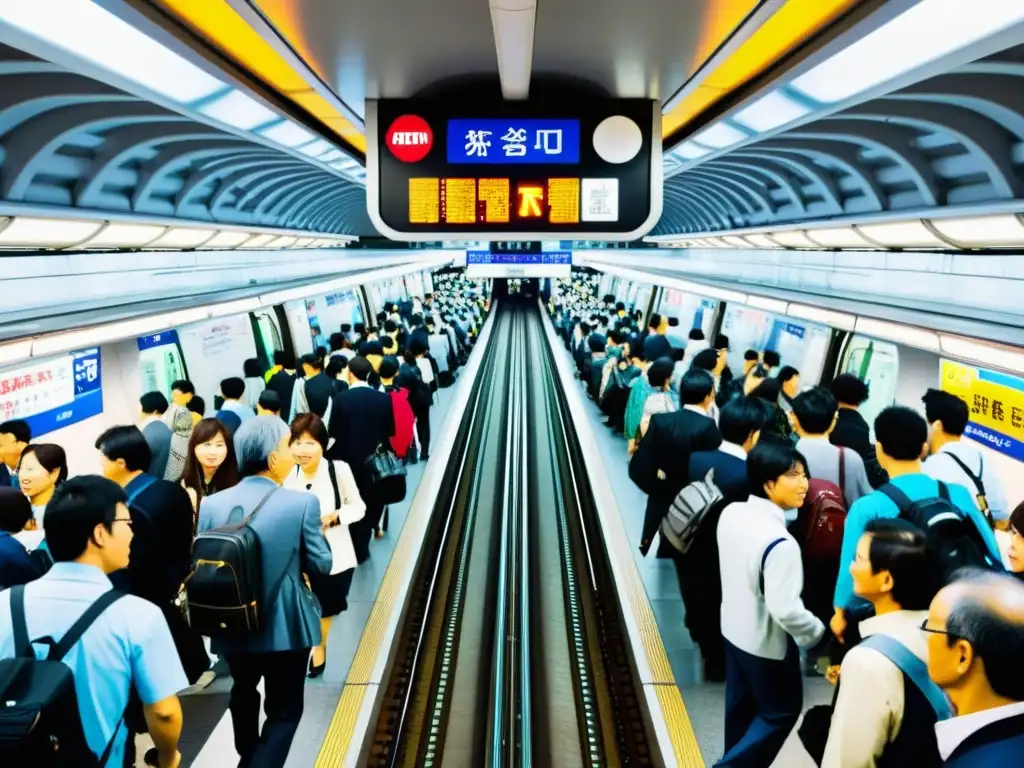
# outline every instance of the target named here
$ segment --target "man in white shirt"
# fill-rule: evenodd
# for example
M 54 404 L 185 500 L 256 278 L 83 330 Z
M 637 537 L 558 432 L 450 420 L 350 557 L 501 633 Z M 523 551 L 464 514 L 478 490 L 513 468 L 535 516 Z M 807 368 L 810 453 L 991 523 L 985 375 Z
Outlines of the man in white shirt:
M 950 716 L 943 694 L 927 676 L 927 641 L 921 627 L 934 592 L 926 541 L 920 530 L 904 520 L 871 520 L 858 543 L 856 559 L 850 567 L 855 595 L 872 603 L 875 615 L 861 622 L 858 629 L 864 641 L 850 650 L 843 659 L 838 689 L 822 768 L 874 768 L 879 765 L 912 765 L 916 768 L 937 768 L 942 764 L 934 734 L 936 720 Z M 937 711 L 932 701 L 941 705 L 941 712 Z
M 930 427 L 928 441 L 930 457 L 923 465 L 924 473 L 937 480 L 951 484 L 959 484 L 968 489 L 976 499 L 979 509 L 997 523 L 1006 523 L 1011 512 L 1002 484 L 992 464 L 985 462 L 981 450 L 970 442 L 962 439 L 967 428 L 970 416 L 967 404 L 955 395 L 935 389 L 929 389 L 922 399 L 925 405 L 926 417 Z M 982 496 L 988 508 L 988 513 L 983 505 Z
M 722 513 L 717 532 L 722 582 L 721 622 L 726 660 L 725 754 L 716 765 L 734 768 L 764 768 L 771 765 L 802 712 L 803 696 L 798 645 L 810 649 L 820 644 L 826 627 L 802 602 L 803 571 L 799 546 L 786 527 L 785 510 L 802 507 L 809 486 L 806 462 L 790 442 L 760 441 L 747 456 L 747 476 L 751 495 L 747 501 L 730 504 Z

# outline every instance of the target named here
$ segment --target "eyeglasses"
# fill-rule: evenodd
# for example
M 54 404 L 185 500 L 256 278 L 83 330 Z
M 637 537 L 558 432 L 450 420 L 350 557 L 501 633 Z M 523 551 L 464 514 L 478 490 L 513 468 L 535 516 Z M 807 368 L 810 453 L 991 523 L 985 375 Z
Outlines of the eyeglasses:
M 959 635 L 945 630 L 928 627 L 928 619 L 925 619 L 920 626 L 920 630 L 927 633 L 942 635 L 958 640 L 962 639 L 966 639 Z
M 130 518 L 116 518 L 111 522 L 115 523 L 118 522 L 122 522 L 126 524 L 129 528 L 133 528 L 133 520 Z

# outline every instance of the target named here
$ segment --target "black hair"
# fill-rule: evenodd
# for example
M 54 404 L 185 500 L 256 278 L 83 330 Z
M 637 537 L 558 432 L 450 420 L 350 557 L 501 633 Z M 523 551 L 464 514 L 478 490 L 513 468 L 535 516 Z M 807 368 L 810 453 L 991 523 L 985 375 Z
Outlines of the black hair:
M 694 357 L 691 363 L 691 370 L 695 369 L 712 372 L 718 363 L 718 350 L 710 348 L 706 348 L 698 352 Z
M 656 313 L 652 313 L 648 321 L 648 327 L 656 330 L 660 325 L 662 321 L 661 315 Z
M 366 324 L 363 322 L 358 322 L 353 325 L 353 329 L 357 335 L 365 335 L 367 328 Z
M 781 384 L 785 383 L 797 376 L 799 376 L 799 372 L 795 367 L 787 365 L 782 367 L 776 377 Z
M 420 314 L 413 314 L 410 319 L 410 325 L 413 327 L 417 327 L 423 324 L 423 316 Z
M 331 333 L 329 340 L 329 346 L 331 351 L 334 352 L 343 349 L 346 341 L 345 337 L 341 332 Z
M 768 418 L 768 410 L 763 401 L 753 397 L 748 396 L 733 398 L 724 404 L 720 410 L 719 427 L 723 441 L 743 445 L 752 434 L 762 429 Z
M 104 431 L 96 440 L 95 446 L 109 461 L 124 460 L 126 469 L 131 472 L 148 470 L 152 460 L 151 450 L 143 434 L 136 426 L 129 425 L 111 427 Z
M 250 378 L 261 378 L 264 372 L 262 365 L 258 358 L 248 358 L 243 363 L 243 372 L 245 377 Z
M 31 441 L 32 434 L 30 425 L 25 420 L 17 419 L 13 419 L 0 424 L 0 434 L 11 434 L 16 442 L 20 442 L 27 443 Z
M 127 498 L 122 488 L 111 480 L 95 475 L 85 475 L 73 478 L 60 485 L 55 491 L 47 507 L 43 522 L 47 547 L 55 562 L 63 562 L 75 560 L 82 555 L 93 538 L 96 526 L 101 525 L 111 532 L 116 517 L 118 504 L 127 504 Z
M 8 485 L 2 485 L 0 489 L 0 531 L 5 531 L 11 534 L 21 532 L 33 517 L 32 505 L 28 498 L 18 489 Z
M 751 393 L 751 395 L 757 397 L 766 402 L 772 404 L 776 404 L 779 398 L 781 391 L 781 382 L 776 378 L 765 378 Z M 760 365 L 756 368 L 761 369 Z
M 953 394 L 932 388 L 929 388 L 922 398 L 924 404 L 927 423 L 932 424 L 937 421 L 941 422 L 943 432 L 952 436 L 958 436 L 963 435 L 970 417 L 968 406 L 963 400 Z
M 762 440 L 748 453 L 746 465 L 748 485 L 751 495 L 767 499 L 766 483 L 775 482 L 799 465 L 803 468 L 804 473 L 809 477 L 808 465 L 805 458 L 790 441 Z
M 723 334 L 718 334 L 714 340 L 713 347 L 718 350 L 725 350 L 729 348 L 730 341 L 728 336 Z
M 1011 512 L 1009 519 L 1010 524 L 1020 535 L 1024 535 L 1024 500 Z
M 684 405 L 697 405 L 703 403 L 714 391 L 714 378 L 708 371 L 695 368 L 691 368 L 682 377 L 680 384 L 680 402 Z
M 685 349 L 678 347 L 672 347 L 669 355 L 674 362 L 681 362 L 685 357 Z
M 869 385 L 853 374 L 849 373 L 843 373 L 833 379 L 828 387 L 839 403 L 848 405 L 859 406 L 869 398 Z
M 384 331 L 389 334 L 395 333 L 398 329 L 398 325 L 392 320 L 389 319 L 384 322 Z
M 26 456 L 34 455 L 37 461 L 46 472 L 59 472 L 54 484 L 60 484 L 68 478 L 68 468 L 66 454 L 61 446 L 51 443 L 35 443 L 29 445 L 23 450 L 19 463 L 19 471 Z
M 258 405 L 265 410 L 275 413 L 280 413 L 282 405 L 279 393 L 271 389 L 265 389 L 260 395 L 258 401 Z
M 238 400 L 244 395 L 245 389 L 245 383 L 243 379 L 238 377 L 230 377 L 220 381 L 220 389 L 222 396 L 226 399 Z
M 326 452 L 329 441 L 328 430 L 323 421 L 317 414 L 306 412 L 297 415 L 290 425 L 290 434 L 289 445 L 293 444 L 305 434 L 309 434 Z
M 294 355 L 284 350 L 276 350 L 274 353 L 274 364 L 286 369 L 293 369 L 295 366 L 295 362 Z
M 405 363 L 411 366 L 415 367 L 417 366 L 416 359 L 416 354 L 411 347 L 407 347 L 402 353 L 402 358 Z
M 193 413 L 199 414 L 202 417 L 205 413 L 205 400 L 200 396 L 194 395 L 186 405 L 186 409 Z
M 901 461 L 920 460 L 924 444 L 928 438 L 928 426 L 924 418 L 916 411 L 905 406 L 890 406 L 882 411 L 876 418 L 874 424 L 876 440 L 885 454 L 893 459 Z
M 140 398 L 140 406 L 143 413 L 148 414 L 156 413 L 162 415 L 166 412 L 169 406 L 167 398 L 161 392 L 155 391 L 144 393 Z
M 705 340 L 705 336 L 701 328 L 694 328 L 689 331 L 688 338 L 693 341 L 701 341 Z
M 330 378 L 334 379 L 346 368 L 348 363 L 344 356 L 336 355 L 330 358 L 324 372 Z
M 889 571 L 893 579 L 892 599 L 904 610 L 927 610 L 939 587 L 934 575 L 936 571 L 932 563 L 925 536 L 921 530 L 906 520 L 898 519 L 872 519 L 865 525 L 865 533 L 871 535 L 869 554 L 872 573 L 876 574 L 882 571 Z
M 999 608 L 986 602 L 983 597 L 970 593 L 960 596 L 952 606 L 946 621 L 947 645 L 952 648 L 959 639 L 970 642 L 974 655 L 983 662 L 987 680 L 994 693 L 1013 701 L 1024 701 L 1024 666 L 1019 663 L 1024 654 L 1024 624 L 1000 612 Z M 1001 588 L 1023 592 L 1024 588 L 1017 580 L 1009 576 L 992 574 L 986 577 L 979 577 L 979 583 L 991 582 Z
M 184 394 L 189 394 L 194 395 L 196 391 L 193 383 L 186 379 L 180 379 L 172 383 L 171 387 L 171 391 L 178 391 Z
M 620 345 L 624 342 L 625 338 L 625 334 L 619 329 L 612 329 L 608 331 L 607 337 L 610 341 L 616 345 Z
M 652 362 L 647 371 L 648 382 L 656 389 L 662 389 L 667 382 L 671 379 L 674 365 L 671 359 L 666 357 L 661 357 Z
M 340 326 L 340 330 L 343 334 L 347 334 L 352 331 L 352 324 L 348 323 L 342 323 Z
M 624 303 L 620 301 L 615 304 L 616 313 L 617 312 L 626 310 L 625 309 L 625 305 Z
M 587 341 L 590 352 L 604 352 L 606 348 L 606 340 L 604 336 L 600 334 L 594 333 L 589 336 Z
M 817 387 L 799 394 L 792 402 L 792 410 L 802 430 L 811 435 L 823 435 L 831 428 L 835 419 L 838 406 L 835 398 L 829 390 L 823 387 Z
M 771 368 L 779 366 L 781 362 L 781 358 L 778 352 L 774 350 L 765 350 L 763 357 L 764 364 Z
M 667 317 L 667 323 L 669 327 L 679 327 L 679 317 Z
M 417 356 L 426 354 L 429 351 L 429 347 L 421 338 L 417 337 L 411 339 L 409 343 L 408 348 L 413 354 Z
M 592 329 L 591 325 L 586 322 L 580 322 L 580 327 L 581 335 L 585 336 L 589 335 Z
M 372 355 L 383 356 L 383 345 L 378 341 L 364 341 L 359 348 L 359 355 L 365 357 Z
M 373 369 L 372 365 L 368 359 L 361 356 L 357 356 L 350 361 L 348 369 L 353 376 L 358 380 L 364 382 L 368 379 Z
M 316 371 L 323 371 L 323 361 L 317 354 L 311 353 L 303 354 L 299 359 L 299 365 L 308 365 Z
M 377 322 L 383 322 L 387 319 L 388 315 L 387 310 L 383 310 L 377 313 L 376 318 Z
M 749 362 L 759 360 L 760 357 L 758 351 L 753 349 L 749 349 L 744 352 L 744 360 Z
M 398 359 L 392 355 L 388 355 L 383 358 L 380 364 L 378 374 L 383 379 L 393 379 L 397 376 L 400 366 Z

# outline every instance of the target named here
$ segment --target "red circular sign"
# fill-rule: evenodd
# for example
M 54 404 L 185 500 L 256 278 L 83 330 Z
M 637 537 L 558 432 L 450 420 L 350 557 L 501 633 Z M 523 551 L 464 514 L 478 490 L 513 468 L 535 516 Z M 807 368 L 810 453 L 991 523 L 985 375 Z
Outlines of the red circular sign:
M 419 162 L 427 156 L 433 146 L 433 133 L 427 122 L 421 117 L 414 115 L 403 115 L 394 120 L 387 132 L 385 138 L 387 146 L 393 155 L 402 162 L 411 163 Z

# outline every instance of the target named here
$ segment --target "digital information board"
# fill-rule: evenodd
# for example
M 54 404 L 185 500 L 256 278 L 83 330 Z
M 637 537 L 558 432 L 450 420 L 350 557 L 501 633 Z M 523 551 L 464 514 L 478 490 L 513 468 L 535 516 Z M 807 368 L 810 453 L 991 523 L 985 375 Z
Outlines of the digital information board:
M 567 278 L 571 276 L 572 255 L 571 251 L 552 251 L 536 253 L 515 252 L 499 253 L 483 250 L 466 250 L 466 276 L 470 279 L 501 278 Z
M 504 101 L 489 109 L 477 106 L 459 108 L 464 114 L 453 115 L 451 105 L 445 101 L 381 100 L 367 103 L 367 200 L 369 216 L 380 233 L 395 240 L 438 240 L 477 236 L 491 240 L 588 239 L 606 241 L 633 240 L 647 233 L 659 220 L 662 207 L 661 114 L 657 102 L 639 99 L 605 99 L 559 108 Z

